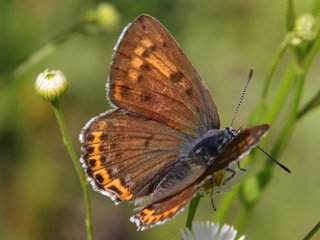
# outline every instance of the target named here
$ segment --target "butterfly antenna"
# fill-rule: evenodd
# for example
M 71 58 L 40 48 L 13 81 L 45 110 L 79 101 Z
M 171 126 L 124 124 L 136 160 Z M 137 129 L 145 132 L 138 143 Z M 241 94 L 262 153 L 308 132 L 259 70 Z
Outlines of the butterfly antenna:
M 253 71 L 253 67 L 251 67 L 249 74 L 248 79 L 245 86 L 243 91 L 239 102 L 236 110 L 231 123 L 230 127 L 232 127 L 235 119 L 239 110 L 241 104 L 245 93 L 250 81 L 252 77 Z
M 286 167 L 279 162 L 270 155 L 268 153 L 258 146 L 256 147 L 261 151 L 272 160 L 277 164 L 283 169 L 289 173 L 291 173 L 291 171 Z

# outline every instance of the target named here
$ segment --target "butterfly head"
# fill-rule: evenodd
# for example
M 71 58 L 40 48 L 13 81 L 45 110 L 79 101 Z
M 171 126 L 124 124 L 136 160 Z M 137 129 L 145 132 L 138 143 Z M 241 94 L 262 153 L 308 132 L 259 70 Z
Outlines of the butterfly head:
M 231 140 L 233 138 L 238 134 L 238 131 L 234 130 L 231 126 L 230 128 L 226 128 L 222 130 L 214 129 L 213 129 L 209 131 L 200 139 L 195 144 L 190 152 L 190 154 L 194 155 L 195 156 L 203 162 L 204 164 L 209 165 L 213 158 L 218 155 Z

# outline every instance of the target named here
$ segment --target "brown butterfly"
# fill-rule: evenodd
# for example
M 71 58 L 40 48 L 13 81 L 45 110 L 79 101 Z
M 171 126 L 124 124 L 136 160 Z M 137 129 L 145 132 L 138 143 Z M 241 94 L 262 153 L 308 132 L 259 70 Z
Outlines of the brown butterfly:
M 124 29 L 115 48 L 107 88 L 109 99 L 115 108 L 90 120 L 84 128 L 80 136 L 84 153 L 81 160 L 94 189 L 109 197 L 117 204 L 124 200 L 132 201 L 143 205 L 130 220 L 137 223 L 138 229 L 144 230 L 151 226 L 162 223 L 176 215 L 195 195 L 204 182 L 218 171 L 226 169 L 233 162 L 237 162 L 254 147 L 256 146 L 270 126 L 264 125 L 249 127 L 243 130 L 235 131 L 230 127 L 219 131 L 220 125 L 219 116 L 216 105 L 206 85 L 169 32 L 153 17 L 146 15 L 142 15 Z

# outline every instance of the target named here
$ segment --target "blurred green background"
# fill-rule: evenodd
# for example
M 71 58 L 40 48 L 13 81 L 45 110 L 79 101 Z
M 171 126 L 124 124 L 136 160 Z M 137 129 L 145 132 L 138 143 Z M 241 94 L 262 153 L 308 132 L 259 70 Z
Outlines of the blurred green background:
M 123 28 L 136 17 L 142 13 L 150 14 L 163 23 L 176 39 L 207 84 L 217 103 L 221 118 L 221 127 L 229 126 L 251 66 L 255 68 L 254 75 L 235 123 L 235 128 L 246 124 L 251 112 L 260 96 L 264 78 L 272 56 L 285 35 L 285 17 L 286 1 L 271 0 L 267 1 L 242 0 L 234 1 L 202 0 L 174 1 L 170 0 L 144 1 L 117 0 L 111 2 L 119 15 L 119 21 L 112 29 L 94 34 L 75 34 L 70 36 L 51 54 L 8 82 L 1 82 L 0 99 L 0 239 L 86 239 L 84 202 L 78 177 L 62 141 L 60 132 L 51 105 L 36 95 L 33 86 L 37 74 L 48 68 L 61 70 L 67 75 L 70 85 L 61 105 L 73 143 L 79 155 L 81 154 L 78 136 L 82 128 L 89 119 L 110 108 L 105 96 L 105 87 L 114 46 Z M 298 124 L 280 160 L 293 171 L 291 176 L 278 167 L 274 177 L 254 211 L 243 233 L 250 239 L 300 239 L 307 234 L 320 218 L 320 173 L 319 127 L 320 111 L 316 110 L 306 115 Z M 36 50 L 57 34 L 61 33 L 80 20 L 88 10 L 95 7 L 101 1 L 67 0 L 0 0 L 0 69 L 1 75 L 11 70 L 20 59 Z M 115 207 L 111 200 L 91 190 L 94 233 L 96 239 L 180 239 L 180 229 L 185 227 L 187 210 L 165 224 L 143 232 L 136 232 L 136 225 L 129 222 L 134 206 L 123 203 Z M 318 57 L 309 73 L 303 96 L 303 104 L 319 89 L 320 61 Z M 200 204 L 195 220 L 209 221 L 214 213 L 208 196 Z M 311 6 L 312 0 L 295 0 L 298 15 L 307 12 Z M 280 118 L 272 127 L 272 131 L 277 131 L 282 127 Z M 253 175 L 262 164 L 258 164 L 247 173 Z M 281 67 L 276 72 L 275 85 L 282 73 Z M 214 198 L 218 212 L 220 195 Z M 235 215 L 240 205 L 236 203 L 232 211 Z M 233 224 L 231 215 L 226 223 Z M 261 161 L 265 161 L 265 156 L 261 153 Z M 285 117 L 286 107 L 281 114 Z

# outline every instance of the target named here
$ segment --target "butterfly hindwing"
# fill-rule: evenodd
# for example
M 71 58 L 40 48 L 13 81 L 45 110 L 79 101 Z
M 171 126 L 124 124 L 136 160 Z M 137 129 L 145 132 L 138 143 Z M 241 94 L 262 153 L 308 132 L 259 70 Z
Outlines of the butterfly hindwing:
M 190 200 L 194 197 L 200 187 L 195 185 L 191 185 L 182 191 L 178 193 L 173 196 L 163 199 L 160 201 L 152 203 L 140 210 L 140 211 L 130 218 L 131 221 L 136 223 L 138 230 L 144 230 L 155 225 L 163 223 L 177 215 L 181 211 L 183 210 Z
M 212 128 L 219 128 L 219 118 L 215 103 L 205 84 L 172 36 L 158 21 L 147 15 L 141 15 L 136 19 L 134 23 L 128 25 L 123 32 L 116 47 L 109 77 L 109 95 L 110 101 L 119 107 L 144 116 L 149 117 L 175 129 L 193 136 L 198 136 L 203 133 Z

